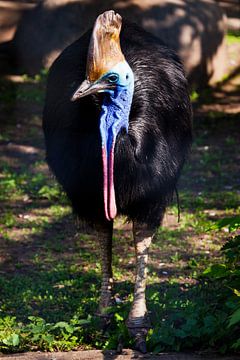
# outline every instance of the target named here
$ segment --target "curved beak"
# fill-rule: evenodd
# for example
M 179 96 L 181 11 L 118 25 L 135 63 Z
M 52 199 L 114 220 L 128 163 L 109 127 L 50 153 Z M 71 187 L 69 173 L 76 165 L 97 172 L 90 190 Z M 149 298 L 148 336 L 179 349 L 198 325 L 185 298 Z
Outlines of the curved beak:
M 111 90 L 115 88 L 116 87 L 112 84 L 110 84 L 105 81 L 101 81 L 91 82 L 91 81 L 87 79 L 85 80 L 84 80 L 74 93 L 71 98 L 71 101 L 75 101 L 79 99 L 88 95 L 98 93 L 96 92 L 101 92 Z

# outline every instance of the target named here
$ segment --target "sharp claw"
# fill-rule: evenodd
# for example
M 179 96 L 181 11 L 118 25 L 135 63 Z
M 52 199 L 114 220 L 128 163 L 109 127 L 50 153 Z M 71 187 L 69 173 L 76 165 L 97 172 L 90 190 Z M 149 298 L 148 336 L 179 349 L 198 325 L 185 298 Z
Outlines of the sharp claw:
M 118 339 L 117 354 L 122 354 L 123 346 L 123 337 L 121 334 Z
M 135 343 L 135 346 L 134 346 L 137 351 L 139 351 L 144 354 L 147 353 L 146 338 L 149 328 L 131 328 L 129 327 L 128 329 L 130 334 L 133 338 Z
M 144 340 L 139 343 L 136 343 L 135 347 L 138 352 L 139 350 L 142 354 L 146 354 L 147 350 L 147 348 L 146 341 Z
M 135 349 L 141 352 L 141 353 L 145 353 L 147 352 L 146 341 L 146 337 L 148 330 L 144 328 L 140 328 L 135 334 L 134 336 L 135 344 Z
M 135 344 L 135 348 L 136 350 L 142 352 L 140 353 L 146 354 L 147 352 L 147 348 L 145 339 L 140 339 L 142 340 L 136 340 Z

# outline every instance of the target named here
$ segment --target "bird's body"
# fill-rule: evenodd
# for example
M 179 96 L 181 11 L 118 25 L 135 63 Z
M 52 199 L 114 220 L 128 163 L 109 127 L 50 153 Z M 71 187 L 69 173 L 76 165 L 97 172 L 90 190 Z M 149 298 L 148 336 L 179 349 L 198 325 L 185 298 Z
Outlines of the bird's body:
M 48 163 L 69 197 L 78 216 L 94 227 L 108 227 L 116 213 L 125 215 L 136 224 L 154 230 L 161 222 L 166 206 L 171 198 L 191 142 L 191 111 L 186 82 L 181 64 L 176 55 L 162 44 L 160 40 L 136 26 L 124 22 L 120 35 L 121 50 L 134 75 L 133 95 L 129 86 L 118 96 L 117 91 L 111 94 L 100 93 L 84 97 L 74 102 L 70 101 L 75 89 L 85 80 L 91 30 L 63 51 L 52 67 L 49 76 L 43 126 L 45 134 Z M 100 129 L 106 122 L 119 123 L 113 146 L 104 143 L 111 136 L 112 126 L 110 124 L 107 131 Z M 111 171 L 111 151 L 115 152 Z M 109 153 L 103 157 L 103 145 Z M 115 194 L 111 195 L 111 177 Z M 104 165 L 104 161 L 108 161 L 110 165 Z M 103 135 L 107 132 L 107 139 Z M 105 170 L 108 174 L 103 176 Z
M 114 174 L 116 198 L 118 212 L 128 216 L 128 218 L 158 224 L 167 203 L 173 192 L 191 140 L 191 127 L 190 123 L 191 113 L 187 91 L 187 85 L 183 73 L 181 64 L 175 54 L 161 44 L 160 40 L 133 25 L 124 24 L 121 33 L 121 48 L 134 73 L 135 79 L 135 86 L 129 121 L 128 134 L 124 129 L 116 140 Z M 99 130 L 99 120 L 101 111 L 102 95 L 84 97 L 79 103 L 71 104 L 70 98 L 77 85 L 83 81 L 85 77 L 87 53 L 91 32 L 89 32 L 66 49 L 53 65 L 49 77 L 47 99 L 44 114 L 44 127 L 47 149 L 47 159 L 56 176 L 72 201 L 73 206 L 80 217 L 93 222 L 104 219 L 102 184 L 102 173 L 101 140 Z

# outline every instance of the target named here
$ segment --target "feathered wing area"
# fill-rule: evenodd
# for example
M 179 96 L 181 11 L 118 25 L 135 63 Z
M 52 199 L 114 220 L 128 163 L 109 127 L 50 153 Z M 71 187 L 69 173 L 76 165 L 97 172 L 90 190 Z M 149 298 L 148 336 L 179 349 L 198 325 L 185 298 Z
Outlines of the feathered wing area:
M 94 26 L 90 41 L 87 60 L 87 76 L 90 81 L 95 81 L 112 68 L 118 63 L 125 60 L 121 50 L 120 43 L 120 33 L 122 24 L 122 20 L 121 16 L 113 11 L 109 11 L 100 15 L 97 19 Z
M 122 131 L 118 136 L 115 148 L 114 180 L 118 212 L 127 215 L 129 219 L 137 220 L 155 226 L 159 224 L 163 215 L 165 208 L 172 196 L 182 167 L 190 146 L 192 134 L 191 120 L 192 116 L 186 81 L 181 65 L 175 54 L 168 49 L 156 38 L 138 27 L 125 23 L 121 32 L 121 48 L 126 59 L 134 73 L 135 83 L 134 94 L 130 116 L 128 134 Z M 72 201 L 74 208 L 80 217 L 90 222 L 104 221 L 102 186 L 101 145 L 99 130 L 100 107 L 102 100 L 102 95 L 91 96 L 81 99 L 75 103 L 70 102 L 70 98 L 77 85 L 83 81 L 85 76 L 86 62 L 91 32 L 89 32 L 80 39 L 68 47 L 55 62 L 51 69 L 49 76 L 47 95 L 43 121 L 47 150 L 47 160 L 54 173 Z
M 130 117 L 129 133 L 118 137 L 115 158 L 116 165 L 115 172 L 115 186 L 117 190 L 117 202 L 121 208 L 128 209 L 128 218 L 146 222 L 154 226 L 158 225 L 166 207 L 172 199 L 173 193 L 192 140 L 192 112 L 188 93 L 188 89 L 182 66 L 174 52 L 156 42 L 156 38 L 150 35 L 143 37 L 139 28 L 125 26 L 122 32 L 123 40 L 130 32 L 134 33 L 132 45 L 122 40 L 122 50 L 128 62 L 134 73 L 135 82 L 134 95 Z

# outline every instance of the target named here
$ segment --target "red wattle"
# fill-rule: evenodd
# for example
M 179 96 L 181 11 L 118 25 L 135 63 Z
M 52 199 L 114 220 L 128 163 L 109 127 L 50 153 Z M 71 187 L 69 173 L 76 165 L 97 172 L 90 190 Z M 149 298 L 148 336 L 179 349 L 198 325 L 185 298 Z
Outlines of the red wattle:
M 109 216 L 112 220 L 113 219 L 116 217 L 117 213 L 116 201 L 115 197 L 114 178 L 114 150 L 115 144 L 113 141 L 112 147 L 110 152 L 109 161 Z
M 114 146 L 115 144 L 113 143 L 110 151 L 109 158 L 108 160 L 107 152 L 105 147 L 102 148 L 102 152 L 103 172 L 103 186 L 104 204 L 104 208 L 106 219 L 110 221 L 115 218 L 117 214 L 117 210 L 115 197 L 114 180 Z
M 102 149 L 102 153 L 103 171 L 103 186 L 104 204 L 104 208 L 106 219 L 110 221 L 110 219 L 108 213 L 108 164 L 106 148 L 104 146 Z

